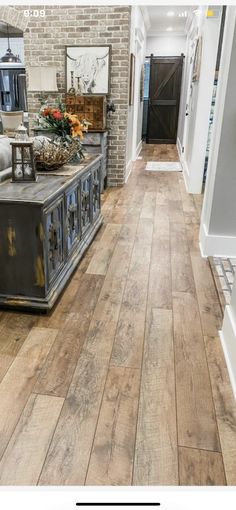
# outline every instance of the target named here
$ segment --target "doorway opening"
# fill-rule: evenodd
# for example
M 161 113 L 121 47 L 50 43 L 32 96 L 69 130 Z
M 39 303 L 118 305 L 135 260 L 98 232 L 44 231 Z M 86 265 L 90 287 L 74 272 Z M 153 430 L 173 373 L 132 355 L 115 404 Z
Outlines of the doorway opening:
M 225 23 L 226 12 L 227 6 L 222 6 L 221 24 L 220 29 L 218 49 L 216 65 L 214 80 L 212 98 L 210 115 L 209 120 L 208 138 L 207 139 L 206 154 L 205 158 L 203 178 L 202 188 L 202 192 L 204 194 L 207 175 L 209 155 L 210 148 L 211 142 L 212 131 L 214 116 L 215 107 L 216 93 L 217 95 L 218 76 L 221 59 L 222 45 L 224 33 Z
M 145 113 L 146 115 L 146 143 L 151 144 L 175 144 L 177 139 L 178 120 L 181 88 L 183 62 L 184 56 L 172 56 L 160 57 L 152 55 L 146 59 L 149 59 L 149 65 L 146 65 L 145 71 L 150 73 L 148 79 L 145 75 L 145 83 L 149 82 L 149 95 L 147 100 L 145 97 L 146 103 Z
M 0 20 L 0 133 L 11 132 L 18 127 L 21 117 L 28 128 L 28 113 L 26 85 L 26 77 L 24 61 L 24 36 L 23 31 L 9 24 L 4 21 Z

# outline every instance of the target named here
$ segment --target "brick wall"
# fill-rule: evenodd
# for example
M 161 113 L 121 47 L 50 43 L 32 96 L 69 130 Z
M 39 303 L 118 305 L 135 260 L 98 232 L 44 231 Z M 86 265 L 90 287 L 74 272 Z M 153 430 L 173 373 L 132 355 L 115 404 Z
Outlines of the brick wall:
M 0 19 L 24 30 L 25 58 L 26 72 L 29 65 L 57 66 L 58 72 L 58 82 L 59 92 L 65 92 L 65 45 L 84 45 L 111 44 L 110 97 L 114 102 L 116 107 L 116 112 L 108 116 L 109 141 L 108 146 L 108 185 L 112 186 L 123 185 L 125 177 L 128 104 L 129 60 L 130 22 L 130 6 L 59 6 L 45 6 L 46 14 L 45 18 L 24 18 L 23 12 L 28 6 L 0 7 Z M 28 99 L 30 118 L 39 110 L 39 94 L 28 92 Z

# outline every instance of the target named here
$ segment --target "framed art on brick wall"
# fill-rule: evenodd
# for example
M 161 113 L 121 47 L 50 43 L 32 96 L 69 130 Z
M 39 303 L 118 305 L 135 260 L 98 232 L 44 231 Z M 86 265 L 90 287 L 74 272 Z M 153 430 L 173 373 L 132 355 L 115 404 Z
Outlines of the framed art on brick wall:
M 111 45 L 105 45 L 103 46 L 66 46 L 66 92 L 72 91 L 78 94 L 109 94 L 110 90 L 110 67 Z

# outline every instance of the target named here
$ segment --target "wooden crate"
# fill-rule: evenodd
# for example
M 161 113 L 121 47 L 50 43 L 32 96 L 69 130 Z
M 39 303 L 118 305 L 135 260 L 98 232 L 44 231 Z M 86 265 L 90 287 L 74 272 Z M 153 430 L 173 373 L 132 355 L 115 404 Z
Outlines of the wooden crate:
M 106 100 L 105 96 L 89 95 L 80 96 L 67 94 L 65 104 L 66 102 L 66 108 L 69 113 L 76 114 L 81 121 L 84 119 L 88 120 L 93 125 L 89 126 L 89 131 L 106 130 Z

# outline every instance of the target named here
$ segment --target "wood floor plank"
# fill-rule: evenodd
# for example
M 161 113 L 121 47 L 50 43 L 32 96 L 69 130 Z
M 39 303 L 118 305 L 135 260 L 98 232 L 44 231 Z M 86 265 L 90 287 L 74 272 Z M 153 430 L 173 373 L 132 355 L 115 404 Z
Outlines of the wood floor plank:
M 60 398 L 32 394 L 27 403 L 0 463 L 0 485 L 36 485 L 46 456 L 47 452 L 64 400 Z
M 126 286 L 124 292 L 117 329 L 111 359 L 111 366 L 119 366 L 136 368 L 140 368 L 142 359 L 142 348 L 144 337 L 146 308 L 148 285 L 151 250 L 151 245 L 142 246 L 137 237 L 134 245 Z
M 128 273 L 129 279 L 144 283 L 147 282 L 149 273 L 150 262 L 151 252 L 151 245 L 144 245 L 138 242 L 135 242 L 133 247 L 132 256 L 130 262 L 129 269 Z
M 154 192 L 145 192 L 143 201 L 143 205 L 141 210 L 141 214 L 140 217 L 143 218 L 149 219 L 153 219 L 155 215 L 156 199 L 156 193 Z
M 220 439 L 225 470 L 227 482 L 228 485 L 232 486 L 236 486 L 236 406 L 235 401 L 224 356 L 219 337 L 205 337 L 205 343 L 206 347 L 208 364 L 210 373 L 213 394 Z
M 140 219 L 137 229 L 131 258 L 122 303 L 111 359 L 110 366 L 119 366 L 135 368 L 140 368 L 142 357 L 142 348 L 144 337 L 145 319 L 148 283 L 153 229 L 153 221 L 149 219 Z M 147 240 L 143 244 L 143 237 Z M 144 236 L 141 235 L 145 231 Z
M 175 362 L 176 378 L 177 413 L 179 446 L 187 446 L 195 448 L 216 451 L 220 451 L 220 446 L 213 402 L 211 386 L 206 358 L 205 347 L 201 327 L 198 306 L 196 297 L 189 293 L 174 293 L 173 298 L 174 328 Z
M 73 275 L 73 279 L 78 277 L 79 278 L 81 277 L 81 273 L 85 273 L 99 245 L 100 237 L 97 239 L 98 234 L 100 234 L 100 231 L 99 231 L 89 248 L 85 253 L 82 258 L 78 266 Z M 105 227 L 105 224 L 103 222 L 102 227 L 106 228 Z M 102 231 L 101 234 L 103 234 L 104 230 L 100 229 Z
M 137 434 L 134 471 L 133 484 L 138 485 L 178 485 L 178 467 L 177 444 L 175 388 L 173 335 L 172 322 L 172 311 L 152 309 L 146 329 L 144 348 L 144 354 Z
M 39 485 L 83 485 L 85 482 L 86 475 L 102 397 L 105 384 L 109 360 L 115 333 L 116 326 L 116 322 L 109 322 L 93 320 L 83 349 L 80 356 L 65 403 L 62 409 L 61 415 L 51 444 L 39 482 Z
M 202 194 L 198 194 L 194 195 L 194 200 L 196 208 L 198 212 L 199 219 L 201 218 L 202 208 L 203 200 L 204 196 L 203 192 Z
M 134 453 L 138 404 L 140 376 L 140 370 L 125 368 L 113 368 L 109 370 L 97 428 L 86 480 L 86 485 L 131 485 Z
M 71 312 L 67 314 L 64 324 L 57 336 L 55 341 L 40 374 L 34 390 L 35 393 L 41 393 L 61 397 L 65 397 L 75 369 L 81 349 L 85 340 L 90 324 L 104 280 L 104 276 L 84 274 L 81 280 L 71 308 Z
M 99 246 L 92 259 L 90 263 L 86 272 L 90 274 L 95 274 L 106 275 L 106 274 L 113 252 L 115 246 L 121 229 L 121 224 L 107 224 L 106 228 L 99 242 Z
M 186 232 L 186 236 L 189 249 L 190 253 L 195 253 L 199 255 L 199 227 L 200 229 L 199 220 L 196 218 L 197 217 L 187 213 L 184 213 L 185 226 Z
M 39 372 L 58 333 L 58 330 L 47 328 L 33 328 L 29 334 L 17 356 L 0 384 L 0 403 L 1 408 L 0 419 L 0 457 L 1 457 L 14 430 L 23 409 L 36 382 Z
M 195 286 L 190 256 L 186 236 L 185 226 L 180 223 L 171 223 L 170 233 L 171 247 L 171 261 L 172 283 L 172 288 L 173 292 L 195 292 Z
M 119 236 L 118 241 L 119 243 L 128 244 L 126 243 L 131 244 L 133 245 L 135 238 L 137 229 L 137 225 L 136 225 L 132 223 L 126 223 L 122 225 Z
M 151 245 L 152 243 L 153 229 L 153 220 L 148 219 L 144 218 L 141 218 L 138 224 L 136 235 L 136 243 L 140 242 L 143 246 Z
M 136 309 L 125 303 L 122 306 L 114 343 L 110 365 L 110 366 L 140 368 L 142 359 L 142 347 L 144 339 L 145 323 L 145 312 Z
M 181 447 L 179 449 L 179 465 L 180 485 L 187 486 L 222 486 L 226 485 L 223 461 L 221 453 Z
M 171 203 L 173 200 L 173 206 L 176 200 L 177 203 L 177 207 L 178 217 L 180 213 L 181 215 L 181 208 L 183 213 L 183 208 L 182 204 L 180 188 L 179 183 L 179 172 L 166 172 L 166 180 L 168 183 L 168 198 L 170 202 L 169 205 L 171 208 Z M 172 208 L 173 212 L 175 215 L 174 207 L 173 209 Z M 171 221 L 171 216 L 170 219 Z
M 59 299 L 54 308 L 47 314 L 43 314 L 38 318 L 37 327 L 47 327 L 51 328 L 60 329 L 64 324 L 67 319 L 68 314 L 71 310 L 72 305 L 80 284 L 78 279 L 71 279 Z
M 124 223 L 127 216 L 129 210 L 128 206 L 120 205 L 117 204 L 117 206 L 115 206 L 109 216 L 109 224 L 120 224 L 120 225 Z
M 126 274 L 122 277 L 118 278 L 106 278 L 105 280 L 96 305 L 91 323 L 95 320 L 104 321 L 104 324 L 109 323 L 109 321 L 117 323 L 120 311 L 121 304 L 125 286 L 126 278 Z
M 16 357 L 30 331 L 36 324 L 38 319 L 37 316 L 18 313 L 5 312 L 2 317 L 0 324 L 0 381 L 2 380 L 8 369 Z
M 169 220 L 168 207 L 164 206 L 157 206 L 154 225 L 152 249 L 151 255 L 149 284 L 148 293 L 148 308 L 157 308 L 172 309 L 172 296 L 171 273 L 170 243 Z
M 109 265 L 106 276 L 107 279 L 112 278 L 122 278 L 127 275 L 130 263 L 137 226 L 136 224 L 123 225 Z
M 188 214 L 197 219 L 199 219 L 199 216 L 194 199 L 194 195 L 186 192 L 186 187 L 182 176 L 180 176 L 179 179 L 179 186 L 181 197 L 183 212 Z
M 177 223 L 184 225 L 184 216 L 182 200 L 181 199 L 177 200 L 178 199 L 173 199 L 168 202 L 170 218 L 170 222 Z
M 191 258 L 196 289 L 203 332 L 204 336 L 217 336 L 222 324 L 222 313 L 213 278 L 210 268 L 208 259 L 203 259 L 200 254 L 195 254 L 191 253 Z
M 90 325 L 89 331 L 79 358 L 77 365 L 53 439 L 40 479 L 40 485 L 80 485 L 85 483 L 86 474 L 98 417 L 100 405 L 104 388 L 121 305 L 125 282 L 125 278 L 105 279 Z

